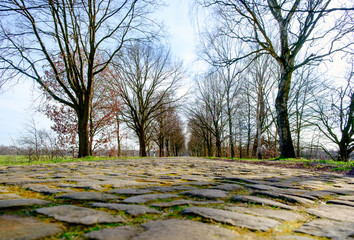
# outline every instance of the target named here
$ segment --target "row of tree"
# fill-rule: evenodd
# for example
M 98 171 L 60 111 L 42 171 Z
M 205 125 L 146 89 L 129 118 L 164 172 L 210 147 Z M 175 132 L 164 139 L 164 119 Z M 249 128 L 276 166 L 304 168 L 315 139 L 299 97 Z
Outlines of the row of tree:
M 112 142 L 112 138 L 116 138 L 118 156 L 120 152 L 120 123 L 124 122 L 138 137 L 141 157 L 147 155 L 146 149 L 155 141 L 159 147 L 161 156 L 170 154 L 179 155 L 184 146 L 183 127 L 179 117 L 176 113 L 178 99 L 175 92 L 184 75 L 181 64 L 172 61 L 169 51 L 153 43 L 159 42 L 163 27 L 151 16 L 160 4 L 149 0 L 88 0 L 77 1 L 65 0 L 56 1 L 48 0 L 9 1 L 5 0 L 0 3 L 0 56 L 1 84 L 24 77 L 32 79 L 38 83 L 45 96 L 39 110 L 46 114 L 54 123 L 53 129 L 58 135 L 60 147 L 76 149 L 78 144 L 78 158 L 94 154 L 98 146 L 107 148 Z M 173 123 L 173 128 L 167 125 Z
M 189 146 L 195 155 L 229 155 L 235 157 L 235 148 L 237 144 L 239 157 L 266 156 L 290 158 L 300 156 L 305 142 L 310 142 L 309 149 L 320 147 L 330 153 L 323 145 L 314 143 L 315 139 L 319 141 L 324 136 L 331 140 L 340 150 L 337 158 L 347 161 L 353 149 L 353 137 L 354 129 L 352 68 L 349 72 L 345 87 L 331 87 L 314 77 L 314 67 L 337 53 L 352 54 L 353 38 L 353 4 L 327 0 L 261 1 L 201 0 L 197 2 L 209 10 L 210 18 L 218 19 L 213 27 L 210 21 L 202 34 L 200 55 L 210 66 L 210 70 L 198 77 L 195 104 L 189 110 L 190 115 L 189 124 L 191 135 Z M 316 130 L 321 133 L 311 137 Z
M 233 75 L 228 75 L 223 71 L 212 69 L 205 75 L 200 76 L 197 80 L 198 87 L 195 91 L 195 101 L 188 110 L 188 126 L 190 137 L 188 144 L 188 149 L 192 155 L 203 156 L 250 158 L 273 158 L 279 156 L 279 138 L 277 134 L 276 113 L 274 106 L 276 95 L 277 71 L 272 71 L 276 68 L 269 58 L 264 57 L 256 60 L 251 66 L 252 71 L 247 71 Z M 353 151 L 354 122 L 353 117 L 354 95 L 353 68 L 349 69 L 345 80 L 338 86 L 339 82 L 334 83 L 320 77 L 313 66 L 309 66 L 294 72 L 294 80 L 291 87 L 292 91 L 289 97 L 289 122 L 292 136 L 294 136 L 294 145 L 296 157 L 319 158 L 329 158 L 347 161 Z M 340 151 L 333 152 L 336 148 Z
M 351 68 L 347 83 L 334 90 L 315 77 L 313 64 L 318 64 L 337 53 L 352 54 L 353 38 L 353 4 L 343 1 L 319 0 L 196 0 L 197 4 L 205 8 L 215 22 L 208 21 L 205 32 L 201 33 L 200 55 L 210 66 L 209 70 L 196 76 L 195 97 L 187 110 L 189 131 L 189 151 L 195 155 L 226 155 L 244 157 L 256 156 L 260 158 L 280 155 L 285 158 L 300 156 L 305 142 L 310 142 L 310 149 L 319 147 L 314 143 L 324 135 L 339 147 L 340 159 L 347 160 L 353 150 L 354 120 L 353 116 L 354 106 Z M 158 147 L 160 156 L 179 155 L 184 147 L 184 126 L 178 113 L 181 97 L 177 92 L 186 74 L 181 63 L 173 61 L 169 51 L 161 46 L 162 26 L 152 16 L 160 4 L 150 0 L 35 0 L 3 0 L 0 4 L 0 86 L 9 81 L 17 81 L 21 76 L 37 82 L 44 93 L 43 105 L 39 108 L 54 122 L 53 130 L 58 133 L 59 143 L 67 148 L 78 148 L 78 158 L 92 155 L 100 145 L 107 148 L 115 138 L 119 156 L 121 141 L 120 127 L 122 123 L 133 131 L 139 142 L 140 156 L 146 156 L 154 145 Z

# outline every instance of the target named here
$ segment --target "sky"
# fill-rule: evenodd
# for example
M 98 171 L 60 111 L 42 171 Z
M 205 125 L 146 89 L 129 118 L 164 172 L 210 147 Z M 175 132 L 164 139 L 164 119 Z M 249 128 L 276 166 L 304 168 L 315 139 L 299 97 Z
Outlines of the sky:
M 33 82 L 23 80 L 9 90 L 0 93 L 0 145 L 12 145 L 14 139 L 15 140 L 25 133 L 25 125 L 34 118 L 39 128 L 43 128 L 50 129 L 51 122 L 43 115 L 35 111 L 35 105 L 34 101 L 38 98 L 37 85 L 34 85 Z M 196 68 L 195 61 L 195 49 L 196 35 L 189 16 L 189 9 L 191 1 L 187 0 L 166 0 L 167 6 L 163 8 L 158 12 L 156 17 L 164 23 L 168 32 L 169 42 L 172 54 L 176 58 L 183 61 L 186 67 L 189 66 L 195 66 L 190 68 Z

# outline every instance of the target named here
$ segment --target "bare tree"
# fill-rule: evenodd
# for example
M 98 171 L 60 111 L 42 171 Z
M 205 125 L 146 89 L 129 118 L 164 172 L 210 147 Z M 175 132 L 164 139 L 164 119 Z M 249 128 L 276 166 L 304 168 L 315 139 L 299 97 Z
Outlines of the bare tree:
M 320 61 L 335 52 L 342 51 L 353 45 L 353 41 L 340 41 L 347 37 L 352 38 L 354 25 L 352 23 L 354 6 L 346 7 L 344 1 L 340 4 L 330 0 L 269 0 L 265 1 L 259 0 L 250 1 L 246 0 L 198 0 L 204 7 L 216 7 L 216 11 L 221 20 L 221 25 L 218 26 L 221 33 L 232 38 L 238 39 L 248 44 L 247 53 L 231 61 L 236 61 L 253 55 L 268 54 L 274 58 L 280 67 L 280 76 L 278 86 L 278 92 L 275 105 L 277 113 L 277 120 L 281 157 L 287 158 L 295 157 L 289 122 L 288 109 L 288 103 L 292 74 L 295 70 L 307 64 Z M 304 51 L 304 46 L 312 46 Z
M 206 123 L 199 120 L 201 115 L 197 114 L 192 117 L 193 116 L 189 116 L 188 123 L 188 130 L 190 134 L 189 140 L 188 143 L 188 150 L 190 154 L 197 156 L 207 156 L 211 157 L 212 156 L 213 148 L 213 141 L 212 134 L 208 129 L 210 124 L 205 125 Z M 199 112 L 193 112 L 195 113 L 193 114 L 197 113 Z
M 79 157 L 90 155 L 88 122 L 91 109 L 91 101 L 95 80 L 110 64 L 115 55 L 119 53 L 124 44 L 132 38 L 150 37 L 156 34 L 151 31 L 156 24 L 148 19 L 148 15 L 155 7 L 150 0 L 81 0 L 77 1 L 67 0 L 3 0 L 0 5 L 1 20 L 0 25 L 0 68 L 2 76 L 1 81 L 16 79 L 21 76 L 34 80 L 57 101 L 75 110 L 78 120 L 79 150 Z M 49 82 L 44 78 L 43 68 L 53 73 L 55 78 Z
M 112 87 L 118 89 L 119 95 L 124 105 L 122 113 L 122 119 L 127 125 L 131 129 L 135 132 L 139 140 L 140 150 L 140 156 L 144 157 L 147 156 L 146 150 L 147 142 L 151 138 L 150 129 L 154 120 L 165 111 L 166 111 L 181 99 L 174 97 L 182 79 L 184 78 L 184 73 L 181 63 L 176 63 L 171 60 L 170 52 L 162 47 L 157 48 L 151 45 L 147 45 L 137 42 L 125 49 L 115 63 L 117 66 Z
M 189 108 L 189 115 L 194 119 L 200 122 L 201 125 L 214 136 L 215 140 L 216 152 L 216 156 L 220 157 L 222 153 L 221 149 L 222 141 L 222 133 L 224 130 L 224 125 L 222 119 L 224 113 L 225 107 L 225 91 L 222 85 L 220 85 L 220 74 L 217 72 L 212 71 L 212 72 L 204 77 L 202 77 L 197 80 L 198 87 L 197 94 L 197 98 L 194 107 Z
M 321 97 L 321 95 L 325 90 L 327 85 L 324 81 L 319 79 L 318 73 L 316 73 L 316 69 L 312 66 L 307 65 L 299 69 L 294 72 L 294 80 L 292 84 L 292 91 L 289 96 L 289 113 L 290 125 L 295 137 L 294 139 L 295 141 L 296 157 L 301 157 L 301 153 L 304 143 L 310 139 L 301 137 L 306 134 L 315 130 L 315 126 L 312 124 L 312 120 L 317 117 L 316 112 L 312 111 L 316 104 L 317 98 Z
M 185 139 L 184 134 L 183 123 L 179 116 L 177 112 L 179 110 L 178 106 L 164 106 L 157 110 L 162 112 L 155 119 L 152 124 L 152 138 L 155 143 L 159 149 L 159 157 L 168 156 L 172 155 L 176 156 L 180 155 L 185 146 Z
M 16 140 L 18 146 L 17 149 L 23 154 L 28 155 L 29 162 L 34 160 L 47 159 L 52 159 L 58 155 L 60 151 L 57 143 L 55 137 L 53 137 L 51 133 L 45 129 L 38 129 L 38 124 L 33 118 L 24 124 L 24 130 L 20 137 Z
M 263 157 L 263 150 L 264 146 L 262 143 L 265 137 L 264 135 L 267 130 L 268 132 L 273 124 L 274 126 L 274 121 L 271 107 L 273 98 L 272 97 L 273 90 L 276 83 L 276 75 L 274 69 L 275 67 L 271 60 L 268 56 L 264 55 L 257 58 L 252 64 L 248 70 L 248 79 L 245 84 L 249 85 L 251 89 L 250 92 L 251 96 L 250 99 L 254 104 L 255 108 L 252 109 L 255 114 L 255 126 L 256 130 L 253 147 L 252 155 L 256 156 L 260 159 L 264 158 Z
M 330 93 L 328 90 L 320 99 L 317 99 L 317 106 L 315 110 L 317 114 L 318 123 L 316 124 L 321 132 L 333 143 L 339 148 L 337 160 L 348 161 L 351 154 L 354 150 L 354 85 L 353 87 L 354 64 L 353 63 L 348 74 L 346 86 L 342 87 L 332 88 Z M 334 158 L 325 146 L 321 148 L 327 152 L 332 158 Z
M 236 62 L 232 64 L 224 64 L 220 65 L 220 62 L 226 62 L 230 61 L 234 58 L 241 55 L 242 49 L 242 45 L 240 44 L 237 46 L 233 40 L 219 33 L 220 32 L 211 33 L 207 31 L 203 36 L 202 48 L 201 53 L 201 57 L 208 63 L 215 68 L 218 73 L 221 80 L 219 84 L 222 85 L 225 90 L 226 110 L 226 115 L 228 126 L 231 158 L 235 158 L 234 142 L 235 134 L 233 131 L 233 118 L 236 110 L 237 100 L 237 96 L 239 93 L 241 79 L 240 78 L 240 74 L 245 66 L 240 66 L 243 62 Z

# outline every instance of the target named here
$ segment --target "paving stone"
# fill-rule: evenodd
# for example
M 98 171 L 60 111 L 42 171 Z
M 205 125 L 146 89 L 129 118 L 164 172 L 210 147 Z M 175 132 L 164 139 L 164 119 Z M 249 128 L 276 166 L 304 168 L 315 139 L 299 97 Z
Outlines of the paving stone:
M 125 204 L 109 203 L 94 203 L 90 206 L 101 208 L 107 208 L 113 210 L 117 210 L 126 211 L 127 214 L 134 216 L 136 216 L 148 213 L 159 214 L 160 212 L 154 209 L 150 208 L 146 206 L 138 205 Z
M 244 178 L 239 176 L 228 176 L 223 178 L 226 180 L 234 181 L 238 181 L 254 184 L 261 184 L 264 182 L 257 180 L 248 178 Z
M 305 211 L 316 216 L 326 218 L 333 220 L 340 221 L 354 222 L 354 208 L 352 207 L 337 205 L 321 205 L 317 208 L 313 208 L 307 209 Z
M 30 217 L 22 217 L 6 215 L 2 215 L 0 218 L 0 240 L 27 240 L 38 239 L 55 235 L 61 232 L 62 230 L 59 224 L 49 223 L 45 223 L 41 222 L 34 218 Z
M 324 198 L 337 195 L 336 193 L 325 190 L 318 190 L 314 191 L 306 191 L 302 193 L 305 196 L 310 196 L 323 199 Z
M 301 221 L 305 220 L 305 217 L 299 214 L 290 211 L 284 210 L 279 210 L 251 207 L 242 207 L 236 206 L 234 207 L 226 207 L 225 209 L 237 212 L 251 214 L 253 215 L 266 217 L 284 221 Z
M 290 235 L 286 236 L 282 236 L 274 238 L 277 240 L 313 240 L 313 238 L 308 237 L 304 236 L 294 235 Z
M 211 188 L 216 189 L 227 191 L 233 191 L 243 189 L 243 187 L 237 184 L 221 184 L 223 185 L 218 185 Z
M 354 222 L 339 222 L 320 219 L 319 220 L 315 220 L 305 224 L 295 231 L 297 232 L 304 233 L 320 237 L 325 237 L 338 240 L 349 239 L 353 239 L 354 237 Z
M 152 193 L 152 191 L 151 190 L 141 189 L 129 188 L 126 188 L 122 189 L 116 189 L 108 191 L 106 192 L 109 193 L 121 194 L 132 195 L 139 195 L 143 194 Z
M 105 240 L 170 240 L 179 240 L 184 239 L 193 240 L 197 240 L 201 239 L 206 240 L 232 240 L 237 239 L 239 235 L 228 229 L 222 228 L 208 224 L 198 222 L 189 220 L 184 220 L 170 219 L 166 220 L 152 221 L 137 227 L 132 226 L 126 227 L 128 226 L 119 227 L 108 229 L 104 229 L 86 234 L 84 236 L 90 239 Z
M 302 189 L 301 186 L 297 185 L 297 183 L 291 182 L 283 182 L 279 183 L 270 183 L 268 184 L 279 189 L 297 190 L 301 190 Z
M 264 178 L 263 181 L 272 182 L 279 182 L 283 180 L 282 178 L 274 177 L 267 177 L 269 178 Z
M 31 184 L 21 186 L 24 188 L 32 191 L 41 193 L 46 194 L 66 193 L 75 192 L 74 190 L 68 189 L 53 188 L 49 188 L 49 187 L 45 185 Z
M 22 197 L 18 195 L 13 193 L 9 193 L 7 194 L 0 194 L 0 200 L 14 199 L 18 199 Z
M 26 184 L 44 183 L 54 183 L 59 181 L 61 180 L 55 179 L 31 179 L 26 178 L 22 179 L 10 179 L 0 180 L 0 183 L 7 185 L 16 185 L 20 186 Z
M 224 198 L 228 197 L 227 192 L 221 190 L 215 189 L 196 189 L 194 190 L 186 191 L 181 193 L 181 194 L 196 197 L 198 197 L 210 199 Z
M 202 181 L 192 181 L 190 182 L 180 183 L 180 185 L 190 185 L 194 186 L 192 185 L 197 186 L 209 186 L 218 185 L 214 182 Z
M 9 187 L 0 186 L 0 192 L 7 192 L 7 194 L 15 194 L 17 187 L 36 186 L 41 186 L 42 189 L 31 189 L 43 193 L 49 189 L 60 189 L 51 186 L 65 185 L 65 190 L 80 189 L 92 189 L 102 191 L 109 185 L 116 187 L 112 193 L 118 194 L 137 195 L 148 194 L 152 192 L 139 192 L 146 190 L 152 190 L 158 193 L 171 193 L 183 191 L 197 190 L 223 190 L 227 195 L 249 187 L 253 191 L 259 191 L 272 192 L 274 198 L 280 198 L 284 199 L 271 202 L 271 206 L 283 204 L 288 208 L 302 211 L 304 207 L 297 207 L 290 203 L 295 202 L 298 198 L 319 202 L 327 201 L 329 196 L 335 200 L 329 200 L 327 205 L 336 208 L 330 211 L 320 208 L 313 208 L 322 211 L 322 216 L 315 215 L 322 218 L 335 218 L 338 222 L 349 223 L 353 222 L 350 218 L 353 214 L 350 209 L 354 208 L 349 206 L 343 211 L 337 208 L 344 208 L 337 203 L 353 203 L 350 197 L 354 196 L 354 182 L 353 178 L 334 173 L 294 169 L 289 169 L 243 163 L 238 163 L 235 169 L 235 162 L 220 161 L 198 158 L 181 157 L 181 158 L 139 159 L 122 159 L 92 162 L 81 162 L 54 164 L 43 166 L 30 166 L 0 167 L 0 182 L 16 187 L 9 192 Z M 252 207 L 245 204 L 226 204 L 217 197 L 217 201 L 202 199 L 195 201 L 178 193 L 174 198 L 164 201 L 152 201 L 159 198 L 152 197 L 150 202 L 140 205 L 130 205 L 119 202 L 121 205 L 145 207 L 151 207 L 168 208 L 179 205 L 203 206 L 203 204 L 221 204 L 214 207 L 234 207 L 233 211 L 227 209 L 222 211 L 241 214 L 251 217 L 260 217 L 281 222 L 304 217 L 309 220 L 310 215 L 281 210 L 275 210 L 268 207 Z M 305 236 L 286 232 L 288 239 L 312 238 L 309 235 Z M 267 205 L 271 200 L 266 197 L 257 199 L 254 203 Z M 133 235 L 138 239 L 140 234 L 146 231 L 144 227 L 139 225 L 131 228 L 138 229 L 139 235 Z M 165 218 L 173 209 L 162 211 L 161 217 Z M 95 204 L 110 204 L 94 200 Z M 244 237 L 249 239 L 250 235 L 246 233 Z M 79 200 L 76 202 L 81 204 L 86 202 Z M 89 206 L 89 210 L 99 210 Z M 221 218 L 219 212 L 214 217 Z M 251 198 L 253 202 L 255 196 L 247 196 Z M 48 194 L 57 194 L 52 191 Z M 290 204 L 285 204 L 285 199 Z M 123 189 L 134 189 L 129 191 Z M 117 203 L 116 199 L 111 201 Z M 142 217 L 144 221 L 149 220 Z M 169 235 L 165 238 L 170 239 Z
M 315 202 L 311 200 L 305 198 L 301 198 L 301 197 L 284 194 L 272 191 L 257 191 L 253 194 L 268 196 L 274 198 L 278 198 L 283 199 L 289 202 L 307 204 L 314 204 Z
M 46 205 L 51 203 L 50 201 L 40 200 L 41 199 L 23 198 L 19 198 L 21 199 L 16 199 L 0 200 L 0 209 L 2 208 L 21 207 L 37 205 Z
M 253 189 L 258 190 L 279 190 L 279 188 L 272 186 L 261 184 L 244 184 L 243 186 Z
M 84 235 L 85 238 L 93 240 L 134 240 L 134 236 L 135 238 L 139 233 L 143 231 L 143 229 L 139 227 L 129 226 L 118 226 L 120 227 L 110 228 L 106 228 L 96 231 L 91 232 Z
M 304 199 L 308 199 L 309 200 L 314 201 L 318 200 L 318 197 L 313 196 L 305 194 L 308 192 L 306 190 L 305 192 L 300 190 L 301 191 L 298 191 L 294 192 L 294 189 L 290 190 L 283 190 L 285 189 L 278 191 L 277 192 L 288 195 L 288 196 L 292 196 L 299 197 Z
M 354 202 L 350 201 L 338 200 L 331 200 L 327 201 L 328 204 L 332 204 L 343 205 L 347 206 L 354 207 Z
M 354 189 L 327 189 L 326 191 L 333 193 L 337 195 L 354 195 Z
M 310 180 L 306 180 L 298 183 L 300 185 L 306 189 L 319 190 L 326 190 L 330 188 L 330 185 L 326 184 L 325 183 L 321 181 Z
M 57 198 L 61 198 L 77 200 L 83 200 L 102 201 L 116 200 L 121 199 L 121 198 L 111 194 L 100 193 L 96 192 L 73 192 L 75 193 L 70 193 L 57 196 L 55 197 Z
M 144 195 L 140 195 L 124 199 L 123 202 L 128 203 L 146 203 L 146 202 L 155 200 L 160 199 L 166 199 L 179 197 L 178 195 L 172 194 L 146 194 Z
M 95 190 L 99 191 L 104 189 L 103 188 L 97 184 L 92 183 L 88 182 L 83 182 L 75 184 L 67 183 L 62 183 L 56 184 L 56 186 L 64 188 L 75 188 L 84 189 Z
M 237 195 L 232 198 L 233 201 L 237 201 L 241 202 L 259 204 L 264 205 L 268 205 L 277 207 L 290 210 L 296 210 L 296 208 L 292 206 L 287 205 L 277 201 L 272 200 L 254 196 L 238 195 Z
M 180 199 L 178 200 L 173 201 L 169 202 L 166 202 L 151 204 L 152 205 L 150 206 L 163 208 L 170 207 L 184 205 L 200 205 L 217 204 L 221 204 L 226 202 L 220 200 L 216 201 L 196 201 Z
M 264 231 L 268 231 L 270 229 L 275 227 L 281 223 L 273 219 L 262 217 L 248 215 L 246 214 L 229 211 L 211 208 L 199 207 L 191 207 L 183 210 L 180 214 L 189 214 L 198 215 L 215 221 L 224 223 L 240 227 L 245 227 L 252 230 Z
M 354 195 L 350 196 L 342 196 L 338 197 L 338 200 L 341 200 L 354 202 Z
M 38 213 L 49 216 L 61 221 L 78 224 L 90 225 L 98 223 L 107 223 L 126 222 L 122 217 L 117 215 L 115 216 L 103 211 L 94 210 L 89 208 L 80 207 L 71 205 L 62 205 L 58 206 L 36 209 L 35 211 Z
M 155 186 L 147 188 L 149 190 L 161 192 L 165 193 L 166 192 L 170 192 L 181 191 L 197 189 L 195 187 L 187 186 L 179 185 L 181 186 Z
M 147 182 L 141 182 L 133 180 L 114 179 L 113 179 L 109 180 L 101 181 L 100 180 L 99 185 L 111 185 L 115 188 L 124 188 L 134 186 L 142 186 L 151 185 L 151 183 Z

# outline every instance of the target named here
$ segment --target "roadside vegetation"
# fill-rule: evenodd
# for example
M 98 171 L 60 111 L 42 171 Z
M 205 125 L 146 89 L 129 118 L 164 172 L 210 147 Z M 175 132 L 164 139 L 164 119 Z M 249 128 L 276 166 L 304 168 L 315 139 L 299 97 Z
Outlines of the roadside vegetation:
M 237 166 L 237 162 L 241 162 L 253 164 L 276 166 L 280 167 L 291 168 L 297 168 L 310 169 L 322 171 L 344 172 L 349 171 L 354 167 L 354 161 L 336 161 L 328 159 L 308 159 L 298 158 L 279 159 L 275 158 L 267 159 L 245 158 L 241 158 L 217 157 L 208 157 L 208 159 L 217 160 L 233 161 Z M 0 166 L 25 165 L 55 164 L 75 162 L 84 161 L 91 161 L 112 160 L 117 159 L 117 157 L 103 156 L 90 156 L 82 158 L 76 158 L 71 156 L 67 156 L 54 158 L 50 158 L 46 156 L 42 156 L 38 159 L 29 161 L 28 156 L 24 155 L 0 155 Z M 140 157 L 119 157 L 127 160 L 130 159 L 138 158 Z
M 114 157 L 102 156 L 90 156 L 83 158 L 64 157 L 60 157 L 53 159 L 47 158 L 46 156 L 42 156 L 40 159 L 29 161 L 28 156 L 22 155 L 0 155 L 0 165 L 4 166 L 21 165 L 32 165 L 43 164 L 64 163 L 72 162 L 85 161 L 94 161 L 105 160 L 114 159 Z

